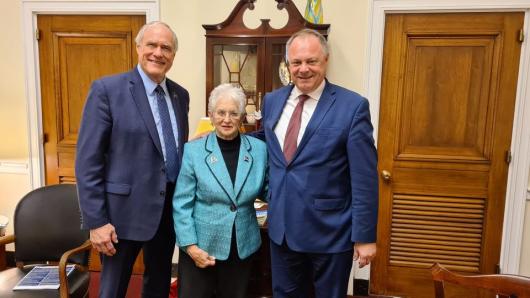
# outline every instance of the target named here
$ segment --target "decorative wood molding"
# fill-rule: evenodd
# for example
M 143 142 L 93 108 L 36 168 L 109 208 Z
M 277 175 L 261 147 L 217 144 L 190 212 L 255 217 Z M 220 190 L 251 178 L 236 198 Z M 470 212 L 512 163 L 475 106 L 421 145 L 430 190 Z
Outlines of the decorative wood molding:
M 511 274 L 518 274 L 522 245 L 522 238 L 524 227 L 525 201 L 528 185 L 528 166 L 530 162 L 530 122 L 523 120 L 530 118 L 530 49 L 526 40 L 522 46 L 520 64 L 512 138 L 512 145 L 511 149 L 513 157 L 509 170 L 507 186 L 501 255 L 500 264 L 502 273 Z M 489 0 L 371 0 L 369 22 L 368 26 L 371 30 L 368 35 L 366 54 L 364 88 L 370 100 L 372 117 L 374 125 L 374 137 L 377 138 L 379 118 L 381 78 L 382 70 L 385 14 L 409 12 L 434 13 L 472 11 L 477 12 L 500 11 L 525 11 L 525 32 L 530 32 L 530 19 L 528 11 L 530 11 L 530 0 L 509 0 L 505 1 Z
M 243 16 L 246 10 L 253 10 L 255 0 L 240 0 L 236 5 L 226 20 L 218 24 L 206 25 L 202 25 L 206 32 L 206 36 L 214 37 L 218 36 L 227 37 L 251 37 L 272 36 L 287 37 L 298 31 L 300 27 L 304 27 L 316 30 L 325 36 L 327 35 L 330 24 L 314 24 L 305 20 L 291 0 L 276 0 L 278 10 L 286 9 L 288 16 L 288 21 L 286 25 L 280 29 L 276 29 L 270 26 L 270 19 L 261 19 L 261 25 L 255 29 L 251 29 L 245 26 Z
M 35 34 L 37 27 L 37 15 L 42 14 L 140 14 L 146 15 L 146 22 L 154 21 L 159 19 L 159 0 L 81 0 L 77 1 L 57 0 L 22 0 L 22 23 L 24 51 L 26 91 L 27 117 L 28 121 L 29 165 L 30 186 L 33 189 L 44 185 L 44 152 L 42 144 L 43 135 L 39 69 L 39 57 L 38 44 L 35 38 Z
M 5 174 L 28 174 L 29 172 L 28 162 L 19 162 L 4 160 L 0 160 L 0 173 Z

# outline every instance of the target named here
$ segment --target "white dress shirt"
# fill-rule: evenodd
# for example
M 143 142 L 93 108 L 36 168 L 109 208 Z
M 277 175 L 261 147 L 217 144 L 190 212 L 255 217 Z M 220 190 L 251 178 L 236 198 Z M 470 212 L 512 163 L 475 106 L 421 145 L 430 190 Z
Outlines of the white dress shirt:
M 283 151 L 284 142 L 287 129 L 290 120 L 295 108 L 299 101 L 299 95 L 304 94 L 295 86 L 292 90 L 290 95 L 284 107 L 281 115 L 274 129 L 274 131 L 280 144 L 282 151 Z M 312 92 L 307 94 L 310 98 L 307 99 L 304 104 L 301 117 L 301 124 L 299 134 L 297 140 L 297 144 L 299 144 L 305 132 L 307 126 L 315 110 L 324 89 L 326 81 L 324 79 L 319 86 Z

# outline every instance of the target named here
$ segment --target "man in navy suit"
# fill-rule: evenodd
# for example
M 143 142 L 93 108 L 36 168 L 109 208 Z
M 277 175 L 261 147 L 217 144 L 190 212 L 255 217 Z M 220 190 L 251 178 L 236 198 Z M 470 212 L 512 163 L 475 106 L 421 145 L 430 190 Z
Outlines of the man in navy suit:
M 325 38 L 316 31 L 305 29 L 293 35 L 286 45 L 289 70 L 293 84 L 268 93 L 264 98 L 262 128 L 256 135 L 266 140 L 269 156 L 269 188 L 268 227 L 270 239 L 273 292 L 274 298 L 289 297 L 308 297 L 308 284 L 313 283 L 316 296 L 323 298 L 345 298 L 353 259 L 362 267 L 370 263 L 376 252 L 376 229 L 378 209 L 378 190 L 377 155 L 372 134 L 368 102 L 358 94 L 328 82 L 325 78 L 328 59 L 328 47 Z
M 188 138 L 188 124 L 189 96 L 186 90 L 165 76 L 172 65 L 177 49 L 176 35 L 166 23 L 152 22 L 143 26 L 136 37 L 138 65 L 128 72 L 102 78 L 93 82 L 85 105 L 77 144 L 76 175 L 84 229 L 90 229 L 90 240 L 101 256 L 102 268 L 99 297 L 125 297 L 134 261 L 142 248 L 145 267 L 142 297 L 168 297 L 170 287 L 171 261 L 175 243 L 172 214 L 172 197 L 182 155 L 183 144 Z

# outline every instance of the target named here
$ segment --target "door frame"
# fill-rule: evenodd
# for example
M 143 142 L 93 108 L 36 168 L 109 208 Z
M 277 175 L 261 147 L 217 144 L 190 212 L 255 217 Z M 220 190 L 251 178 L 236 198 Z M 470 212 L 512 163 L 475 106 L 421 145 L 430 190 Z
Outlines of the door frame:
M 508 0 L 502 3 L 497 0 L 405 0 L 401 1 L 391 0 L 371 0 L 368 25 L 371 29 L 368 35 L 365 64 L 364 88 L 371 103 L 371 111 L 374 127 L 374 138 L 377 138 L 379 119 L 381 79 L 382 71 L 384 32 L 386 14 L 399 13 L 419 13 L 466 12 L 521 11 L 525 12 L 524 31 L 527 35 L 524 42 L 522 43 L 512 135 L 511 151 L 513 157 L 509 167 L 501 248 L 500 267 L 502 273 L 511 274 L 519 274 L 519 266 L 521 254 L 524 225 L 525 208 L 529 174 L 530 156 L 530 121 L 523 120 L 530 118 L 530 48 L 528 44 L 530 36 L 530 21 L 530 0 Z
M 159 20 L 160 14 L 160 7 L 159 0 L 92 0 L 70 1 L 38 0 L 22 0 L 22 33 L 24 48 L 26 103 L 27 124 L 28 128 L 29 176 L 31 189 L 43 186 L 45 178 L 42 113 L 42 105 L 40 82 L 40 71 L 38 42 L 35 37 L 37 28 L 37 16 L 44 14 L 65 15 L 72 14 L 109 15 L 113 14 L 146 15 L 146 23 L 152 21 Z

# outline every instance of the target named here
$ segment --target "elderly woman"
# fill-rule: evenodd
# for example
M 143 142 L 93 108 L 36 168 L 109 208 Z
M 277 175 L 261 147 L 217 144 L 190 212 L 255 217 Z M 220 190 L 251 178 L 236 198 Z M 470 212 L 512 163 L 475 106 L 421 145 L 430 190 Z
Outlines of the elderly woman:
M 266 187 L 266 174 L 267 156 L 265 143 L 255 138 L 239 134 L 239 128 L 243 120 L 246 97 L 242 90 L 229 84 L 221 84 L 211 92 L 208 107 L 208 113 L 215 128 L 213 132 L 206 137 L 187 143 L 184 147 L 183 160 L 173 199 L 173 213 L 177 244 L 180 248 L 178 272 L 179 280 L 179 298 L 211 298 L 213 293 L 218 297 L 245 297 L 250 271 L 252 254 L 257 251 L 261 243 L 258 224 L 253 203 L 256 198 L 263 197 Z

